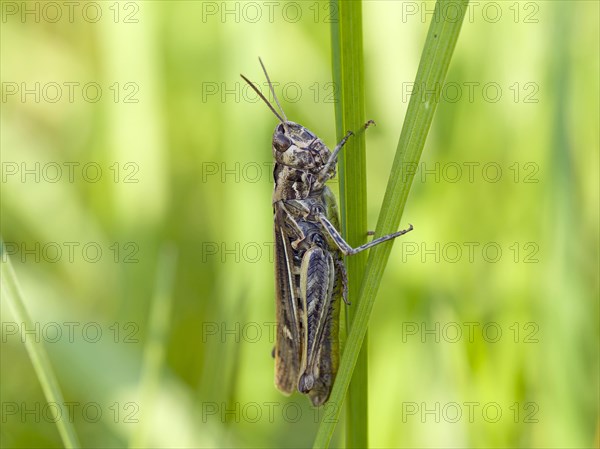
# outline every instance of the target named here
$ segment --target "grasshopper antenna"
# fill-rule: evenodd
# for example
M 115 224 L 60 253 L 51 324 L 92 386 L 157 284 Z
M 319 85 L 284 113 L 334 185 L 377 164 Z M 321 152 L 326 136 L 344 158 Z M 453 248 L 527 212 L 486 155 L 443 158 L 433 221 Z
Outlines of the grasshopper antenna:
M 281 122 L 283 124 L 288 119 L 284 120 L 270 103 L 255 85 L 242 74 L 239 75 L 250 85 L 250 86 L 259 96 L 266 104 L 275 115 Z M 285 113 L 284 116 L 285 118 Z
M 259 56 L 259 61 L 266 77 L 271 91 L 278 107 L 286 122 L 287 122 L 287 118 L 284 111 L 283 110 L 276 95 L 272 84 L 269 77 L 266 69 L 260 57 Z

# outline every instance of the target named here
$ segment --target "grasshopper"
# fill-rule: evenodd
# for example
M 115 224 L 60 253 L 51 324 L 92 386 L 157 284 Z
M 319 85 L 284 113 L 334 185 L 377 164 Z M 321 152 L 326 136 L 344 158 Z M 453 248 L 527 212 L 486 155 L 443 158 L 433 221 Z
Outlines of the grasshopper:
M 335 196 L 325 183 L 336 175 L 337 155 L 353 132 L 349 131 L 332 152 L 315 134 L 303 126 L 288 120 L 280 104 L 264 65 L 258 58 L 279 111 L 279 113 L 253 83 L 241 75 L 280 121 L 273 134 L 272 149 L 274 160 L 274 190 L 272 200 L 274 213 L 275 265 L 277 330 L 274 352 L 275 362 L 275 385 L 282 393 L 289 395 L 295 390 L 307 395 L 316 408 L 328 400 L 337 371 L 339 359 L 339 343 L 338 334 L 340 297 L 347 305 L 347 273 L 342 257 L 355 254 L 411 231 L 413 227 L 378 238 L 356 248 L 351 247 L 340 234 L 338 212 Z M 374 123 L 370 121 L 365 124 L 365 128 Z

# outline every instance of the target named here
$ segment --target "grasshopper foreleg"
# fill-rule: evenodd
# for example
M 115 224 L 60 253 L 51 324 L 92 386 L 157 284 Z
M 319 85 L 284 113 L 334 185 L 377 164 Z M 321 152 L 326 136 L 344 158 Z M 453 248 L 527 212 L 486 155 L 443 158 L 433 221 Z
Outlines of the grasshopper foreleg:
M 330 166 L 336 162 L 338 154 L 346 143 L 350 136 L 354 135 L 353 131 L 348 131 L 342 140 L 337 144 L 328 160 L 321 170 L 322 175 L 326 177 Z M 370 125 L 376 125 L 373 120 L 369 120 L 362 126 L 365 131 Z
M 345 144 L 351 135 L 355 134 L 351 131 L 348 132 L 344 137 L 337 145 L 326 163 L 320 171 L 323 177 L 327 177 L 328 172 L 331 165 L 336 163 L 338 154 Z

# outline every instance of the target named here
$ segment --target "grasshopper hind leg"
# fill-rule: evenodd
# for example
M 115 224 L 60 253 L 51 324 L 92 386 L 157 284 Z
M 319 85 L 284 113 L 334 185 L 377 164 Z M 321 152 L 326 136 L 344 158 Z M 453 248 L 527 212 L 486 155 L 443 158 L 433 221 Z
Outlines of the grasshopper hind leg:
M 320 238 L 313 241 L 313 246 L 307 250 L 302 259 L 300 279 L 300 288 L 303 306 L 306 312 L 304 324 L 305 329 L 302 362 L 297 387 L 300 392 L 308 395 L 314 405 L 321 405 L 329 397 L 337 365 L 334 359 L 337 355 L 332 352 L 333 346 L 332 324 L 337 321 L 334 316 L 336 309 L 335 305 L 337 288 L 335 263 L 331 253 L 317 244 Z
M 298 389 L 300 393 L 307 394 L 313 389 L 315 381 L 315 377 L 313 373 L 306 373 L 302 374 L 299 380 Z
M 348 300 L 348 279 L 347 275 L 346 268 L 342 260 L 339 259 L 335 261 L 336 272 L 339 276 L 340 289 L 342 298 L 346 305 L 352 305 Z

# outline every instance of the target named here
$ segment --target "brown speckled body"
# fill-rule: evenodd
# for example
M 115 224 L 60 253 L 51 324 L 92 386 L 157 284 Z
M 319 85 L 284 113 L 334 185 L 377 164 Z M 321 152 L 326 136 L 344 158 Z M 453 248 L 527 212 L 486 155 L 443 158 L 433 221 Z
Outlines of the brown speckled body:
M 275 277 L 277 328 L 275 350 L 275 383 L 278 389 L 288 395 L 297 390 L 308 396 L 315 407 L 326 402 L 331 392 L 337 371 L 339 358 L 339 341 L 338 334 L 340 298 L 347 302 L 347 282 L 343 256 L 354 254 L 413 230 L 411 225 L 408 229 L 384 236 L 353 249 L 341 236 L 336 199 L 325 183 L 335 175 L 338 153 L 353 132 L 348 132 L 332 153 L 314 133 L 301 125 L 287 120 L 276 96 L 264 65 L 260 62 L 280 112 L 273 107 L 256 86 L 242 76 L 280 121 L 273 134 L 272 146 L 275 163 L 273 196 L 275 253 Z M 374 122 L 370 121 L 365 124 L 365 129 Z

